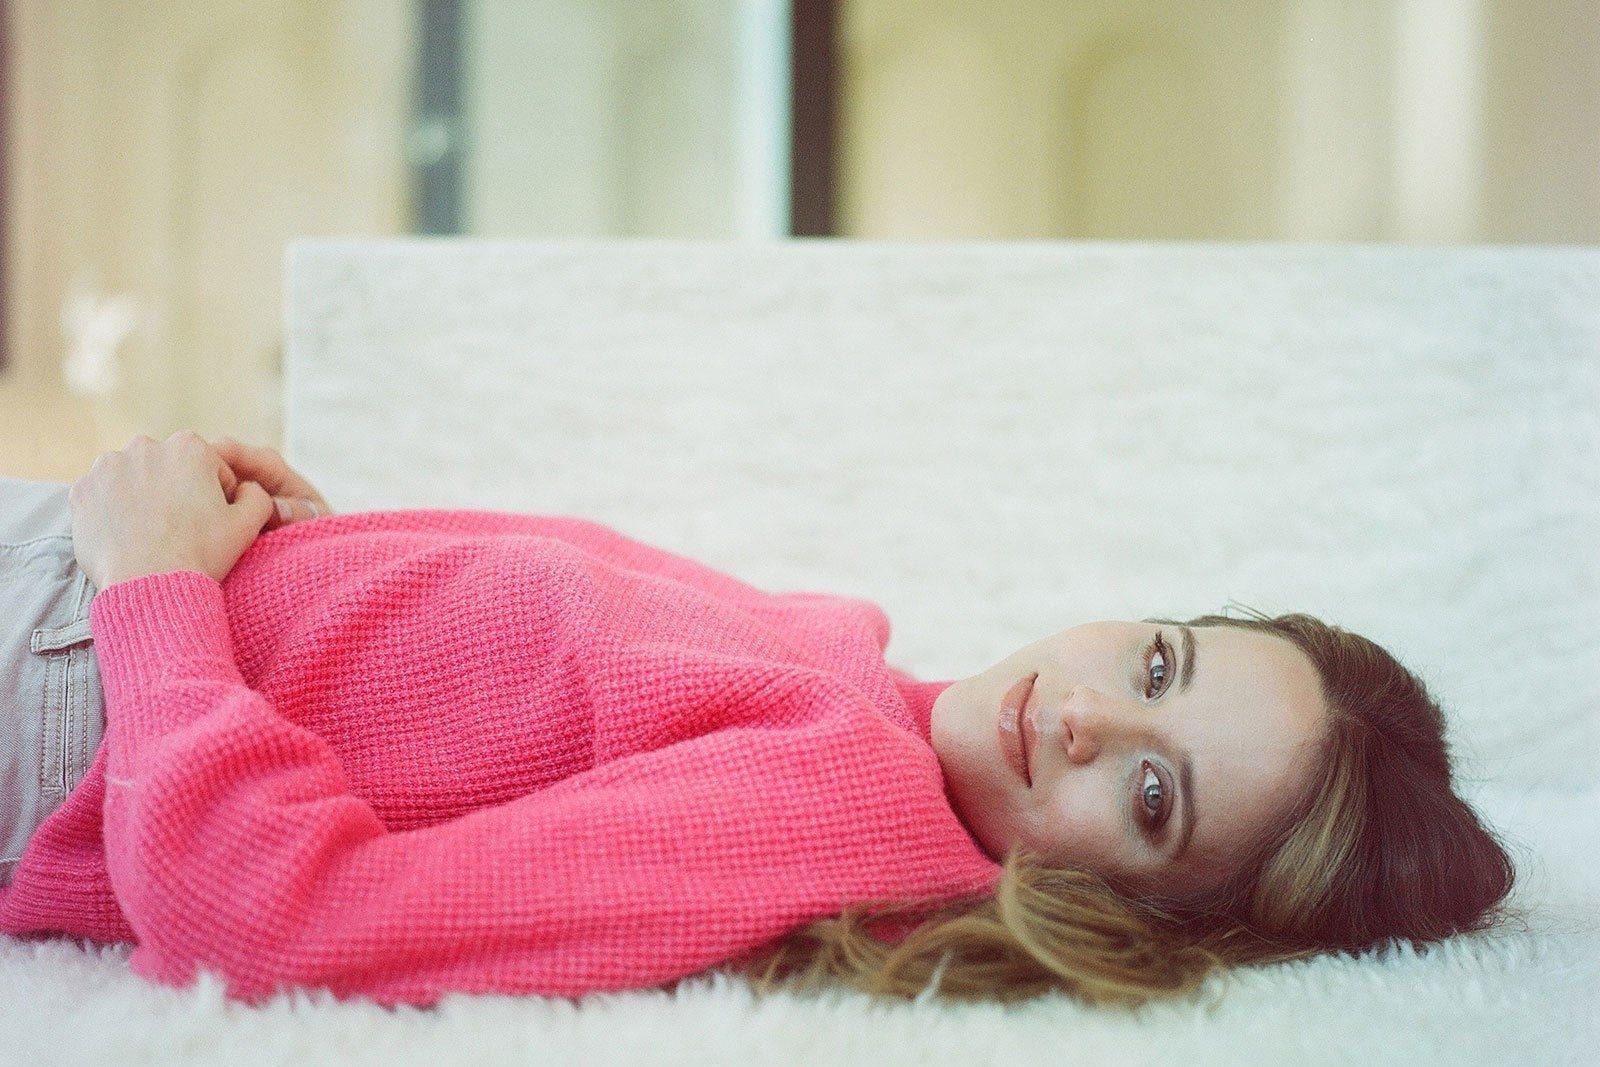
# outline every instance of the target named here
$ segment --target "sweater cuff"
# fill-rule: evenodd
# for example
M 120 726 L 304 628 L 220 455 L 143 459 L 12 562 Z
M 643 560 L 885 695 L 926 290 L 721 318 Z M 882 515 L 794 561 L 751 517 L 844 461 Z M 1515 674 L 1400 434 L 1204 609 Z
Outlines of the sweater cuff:
M 145 703 L 140 697 L 177 678 L 231 682 L 241 681 L 235 659 L 221 584 L 196 571 L 179 571 L 141 577 L 112 585 L 96 593 L 90 605 L 91 630 L 108 705 L 119 710 Z

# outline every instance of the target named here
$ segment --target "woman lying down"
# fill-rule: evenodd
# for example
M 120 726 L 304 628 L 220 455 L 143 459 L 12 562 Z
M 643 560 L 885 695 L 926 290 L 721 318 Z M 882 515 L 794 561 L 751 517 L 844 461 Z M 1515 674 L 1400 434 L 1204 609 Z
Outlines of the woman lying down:
M 1439 710 L 1416 678 L 1373 642 L 1305 616 L 1090 623 L 1030 644 L 978 675 L 952 683 L 917 680 L 885 664 L 888 621 L 872 604 L 822 595 L 773 594 L 587 522 L 466 511 L 339 515 L 273 451 L 183 434 L 104 455 L 75 486 L 7 481 L 0 490 L 0 701 L 0 931 L 132 942 L 136 972 L 179 985 L 209 969 L 244 999 L 299 985 L 388 1002 L 428 1003 L 453 990 L 565 995 L 659 985 L 722 963 L 782 988 L 838 983 L 884 994 L 1011 998 L 1058 988 L 1091 1000 L 1134 1000 L 1192 988 L 1213 968 L 1365 947 L 1392 937 L 1429 941 L 1490 923 L 1513 878 L 1506 854 L 1452 788 Z

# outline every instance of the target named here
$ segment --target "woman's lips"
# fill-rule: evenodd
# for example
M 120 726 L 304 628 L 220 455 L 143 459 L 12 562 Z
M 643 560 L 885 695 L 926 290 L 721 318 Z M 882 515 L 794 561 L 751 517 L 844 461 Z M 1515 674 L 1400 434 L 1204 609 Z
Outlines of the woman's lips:
M 1029 749 L 1033 731 L 1032 724 L 1026 720 L 1025 712 L 1037 675 L 1031 674 L 1016 682 L 1003 696 L 997 721 L 1001 749 L 1011 766 L 1027 785 L 1031 787 L 1031 775 Z

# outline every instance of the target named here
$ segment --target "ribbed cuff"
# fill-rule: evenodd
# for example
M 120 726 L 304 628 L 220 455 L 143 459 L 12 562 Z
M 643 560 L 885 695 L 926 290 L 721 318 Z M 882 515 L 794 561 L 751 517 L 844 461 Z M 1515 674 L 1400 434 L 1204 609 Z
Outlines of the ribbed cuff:
M 115 584 L 96 593 L 90 607 L 91 629 L 108 708 L 108 733 L 131 722 L 117 723 L 118 716 L 142 720 L 167 710 L 177 711 L 179 703 L 147 699 L 156 690 L 176 680 L 240 683 L 221 586 L 212 578 L 192 570 L 146 576 Z M 140 722 L 141 727 L 163 732 L 182 724 L 176 721 Z

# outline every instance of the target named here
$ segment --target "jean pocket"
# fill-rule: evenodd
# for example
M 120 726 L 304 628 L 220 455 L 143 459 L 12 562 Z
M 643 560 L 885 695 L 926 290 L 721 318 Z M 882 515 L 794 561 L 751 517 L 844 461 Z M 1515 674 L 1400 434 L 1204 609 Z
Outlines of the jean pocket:
M 86 612 L 90 592 L 80 571 L 71 594 L 75 606 L 74 617 L 63 625 L 35 628 L 30 638 L 30 651 L 42 659 L 44 674 L 42 718 L 40 724 L 40 790 L 47 800 L 58 804 L 82 780 L 103 733 L 103 704 L 89 621 Z

